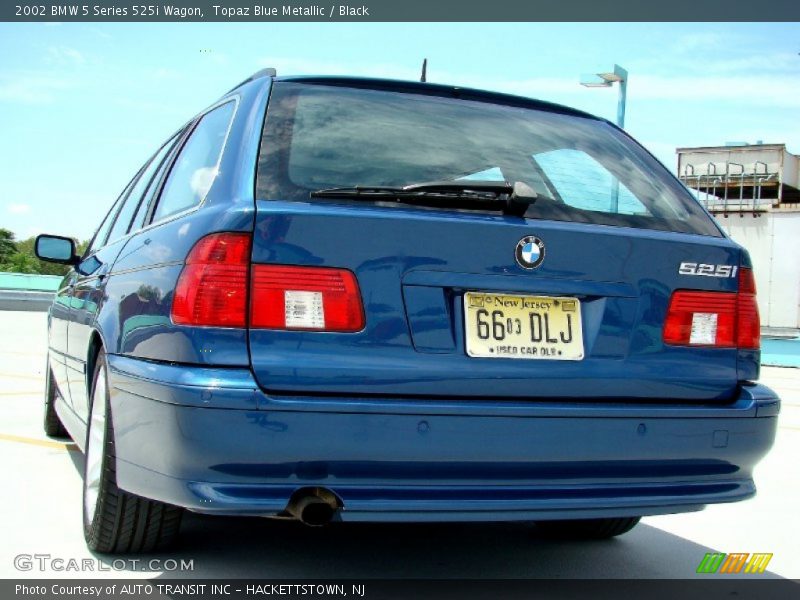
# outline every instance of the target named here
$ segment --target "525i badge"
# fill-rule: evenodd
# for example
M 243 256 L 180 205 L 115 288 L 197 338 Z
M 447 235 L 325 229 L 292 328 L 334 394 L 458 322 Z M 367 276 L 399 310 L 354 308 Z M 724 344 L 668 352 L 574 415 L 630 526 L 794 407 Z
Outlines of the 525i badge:
M 688 262 L 681 262 L 679 269 L 679 274 L 683 275 L 715 277 L 722 278 L 735 278 L 738 270 L 738 266 L 724 265 L 717 265 Z

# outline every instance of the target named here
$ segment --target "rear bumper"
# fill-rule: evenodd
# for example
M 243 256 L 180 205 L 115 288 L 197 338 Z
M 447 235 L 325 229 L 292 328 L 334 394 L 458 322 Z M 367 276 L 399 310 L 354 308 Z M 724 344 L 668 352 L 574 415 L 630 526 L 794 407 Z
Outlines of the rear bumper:
M 700 510 L 705 504 L 743 500 L 755 494 L 752 470 L 774 441 L 779 401 L 773 392 L 761 385 L 744 386 L 736 402 L 724 406 L 503 403 L 485 401 L 270 397 L 259 390 L 248 370 L 172 366 L 109 355 L 118 485 L 127 491 L 206 513 L 268 516 L 282 512 L 293 492 L 302 487 L 326 487 L 338 495 L 344 506 L 340 519 L 381 521 L 520 520 L 646 515 Z

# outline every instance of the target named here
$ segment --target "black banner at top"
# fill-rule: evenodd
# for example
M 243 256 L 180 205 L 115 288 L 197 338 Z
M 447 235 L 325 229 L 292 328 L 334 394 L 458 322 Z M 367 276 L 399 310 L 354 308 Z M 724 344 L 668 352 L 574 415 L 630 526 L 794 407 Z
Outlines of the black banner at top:
M 725 21 L 752 22 L 800 21 L 800 0 L 761 0 L 755 4 L 750 0 L 412 0 L 171 0 L 155 3 L 151 0 L 51 0 L 43 1 L 13 0 L 0 3 L 0 21 L 17 22 L 251 22 L 494 22 L 553 22 L 557 21 L 608 22 L 666 21 L 671 22 Z

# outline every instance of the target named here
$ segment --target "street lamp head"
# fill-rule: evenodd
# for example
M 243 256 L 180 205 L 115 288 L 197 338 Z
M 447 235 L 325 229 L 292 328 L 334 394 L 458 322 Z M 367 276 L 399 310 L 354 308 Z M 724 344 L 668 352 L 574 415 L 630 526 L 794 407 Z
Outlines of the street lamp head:
M 580 84 L 585 87 L 611 87 L 612 83 L 604 78 L 600 75 L 596 74 L 585 74 L 580 76 Z
M 620 82 L 624 80 L 624 77 L 616 73 L 598 73 L 597 76 L 610 84 L 614 82 Z
M 628 74 L 627 70 L 615 64 L 612 72 L 602 72 L 594 74 L 587 74 L 581 75 L 580 84 L 586 87 L 610 87 L 614 83 L 623 83 L 627 80 Z
M 627 70 L 615 64 L 612 72 L 605 72 L 587 75 L 581 75 L 580 82 L 582 86 L 591 88 L 610 87 L 615 83 L 619 83 L 619 98 L 617 112 L 617 123 L 620 128 L 624 127 L 625 114 L 626 92 L 628 76 Z

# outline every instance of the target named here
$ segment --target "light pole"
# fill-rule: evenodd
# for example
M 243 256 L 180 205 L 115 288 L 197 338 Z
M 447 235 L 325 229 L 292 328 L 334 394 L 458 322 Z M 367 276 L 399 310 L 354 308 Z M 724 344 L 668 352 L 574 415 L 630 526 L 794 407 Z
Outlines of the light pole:
M 627 70 L 615 64 L 613 72 L 609 72 L 586 75 L 582 75 L 580 81 L 581 85 L 588 87 L 611 87 L 615 82 L 619 84 L 619 95 L 617 111 L 617 124 L 620 128 L 624 128 L 625 111 L 626 103 L 626 92 L 628 76 Z
M 617 111 L 617 124 L 620 128 L 624 128 L 626 102 L 626 92 L 628 76 L 628 71 L 615 63 L 613 72 L 606 72 L 587 75 L 582 75 L 580 81 L 581 85 L 588 87 L 611 87 L 615 82 L 619 84 L 619 91 Z M 610 209 L 612 213 L 617 213 L 619 206 L 619 180 L 615 177 L 613 178 L 610 202 Z

